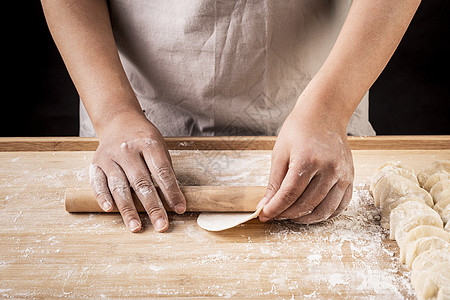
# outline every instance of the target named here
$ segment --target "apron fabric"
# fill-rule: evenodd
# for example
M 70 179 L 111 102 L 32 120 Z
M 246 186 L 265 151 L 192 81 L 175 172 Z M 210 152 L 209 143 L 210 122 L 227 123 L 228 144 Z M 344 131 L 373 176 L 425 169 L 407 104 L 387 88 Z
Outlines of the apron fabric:
M 111 0 L 109 4 L 110 14 L 115 40 L 124 69 L 143 110 L 148 119 L 166 136 L 277 135 L 284 121 L 293 108 L 300 94 L 319 69 L 327 57 L 344 22 L 351 4 L 351 0 L 252 0 L 248 1 L 214 0 L 191 0 L 187 1 L 173 0 Z M 368 136 L 376 134 L 368 120 L 368 94 L 366 94 L 348 124 L 347 133 L 351 135 Z M 82 103 L 80 109 L 80 136 L 95 136 L 95 132 Z

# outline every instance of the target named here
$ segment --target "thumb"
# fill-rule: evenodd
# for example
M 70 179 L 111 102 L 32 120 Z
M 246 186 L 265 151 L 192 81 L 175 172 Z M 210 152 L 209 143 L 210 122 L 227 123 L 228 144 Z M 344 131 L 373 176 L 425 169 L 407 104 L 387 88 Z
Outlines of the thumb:
M 261 201 L 258 203 L 257 208 L 258 209 L 263 206 L 270 202 L 270 201 L 280 188 L 282 182 L 287 173 L 288 169 L 288 164 L 287 160 L 280 158 L 272 156 L 272 159 L 270 173 L 268 183 L 265 194 Z

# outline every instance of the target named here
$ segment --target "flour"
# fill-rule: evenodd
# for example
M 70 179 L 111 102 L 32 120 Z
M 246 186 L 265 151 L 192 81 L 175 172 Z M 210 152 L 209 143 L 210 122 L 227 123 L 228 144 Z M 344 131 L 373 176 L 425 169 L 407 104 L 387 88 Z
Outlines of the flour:
M 219 245 L 208 245 L 207 255 L 200 254 L 191 262 L 187 262 L 185 266 L 203 266 L 220 270 L 222 276 L 233 276 L 237 283 L 232 287 L 217 279 L 217 284 L 204 287 L 192 296 L 209 295 L 224 295 L 228 293 L 239 295 L 242 291 L 247 297 L 277 296 L 290 291 L 291 299 L 302 298 L 328 298 L 331 294 L 345 296 L 347 291 L 357 291 L 361 298 L 377 296 L 382 297 L 409 298 L 414 295 L 409 281 L 409 273 L 403 269 L 389 243 L 385 230 L 379 226 L 379 210 L 372 205 L 373 201 L 365 185 L 360 185 L 355 188 L 352 201 L 347 210 L 340 217 L 315 225 L 299 225 L 287 221 L 270 223 L 265 231 L 266 242 L 256 241 L 250 236 L 242 236 L 242 240 L 236 241 L 234 252 L 222 251 Z M 208 243 L 207 235 L 188 228 L 187 235 L 198 243 Z M 297 254 L 299 260 L 293 265 L 277 259 Z M 254 271 L 245 270 L 246 265 L 251 266 L 259 263 L 259 267 Z M 308 252 L 303 257 L 299 254 L 307 245 Z M 257 280 L 261 285 L 251 284 L 252 279 Z M 264 280 L 264 273 L 269 273 L 269 277 Z M 158 291 L 163 294 L 163 288 Z
M 304 282 L 311 281 L 313 287 L 318 286 L 323 293 L 325 286 L 331 290 L 339 284 L 341 290 L 354 289 L 361 291 L 361 295 L 395 295 L 399 298 L 411 297 L 413 293 L 409 280 L 408 273 L 402 267 L 394 253 L 386 243 L 387 239 L 386 232 L 379 224 L 379 210 L 372 205 L 373 201 L 365 185 L 360 185 L 355 188 L 352 201 L 348 208 L 338 217 L 320 224 L 312 225 L 300 225 L 284 222 L 273 223 L 271 229 L 265 232 L 277 241 L 278 249 L 292 247 L 308 233 L 309 237 L 306 241 L 310 246 L 310 254 L 306 255 L 306 259 L 299 264 L 299 269 L 305 268 L 309 271 L 307 275 L 301 274 Z M 311 293 L 304 293 L 301 297 L 324 297 L 318 288 Z M 347 263 L 348 259 L 343 252 L 344 248 L 349 249 L 354 263 Z M 298 284 L 287 276 L 283 282 L 287 282 L 288 287 L 294 287 Z M 271 288 L 277 290 L 277 282 L 271 282 L 275 285 Z M 379 262 L 388 257 L 388 262 L 381 263 Z M 400 292 L 407 290 L 407 295 Z M 314 236 L 320 237 L 315 241 Z
M 160 272 L 158 271 L 164 270 L 164 268 L 160 266 L 156 265 L 149 265 L 148 268 L 150 271 L 155 272 Z
M 271 247 L 261 246 L 259 250 L 260 250 L 261 253 L 269 257 L 278 257 L 280 256 L 280 252 L 275 250 Z
M 337 273 L 331 273 L 329 276 L 328 280 L 329 284 L 331 287 L 335 287 L 337 285 L 346 284 L 347 282 L 343 274 Z
M 346 211 L 332 220 L 313 225 L 301 225 L 283 221 L 260 224 L 258 220 L 253 220 L 232 231 L 219 234 L 203 231 L 195 223 L 198 214 L 188 213 L 181 215 L 169 214 L 171 225 L 167 234 L 154 233 L 147 215 L 141 214 L 145 230 L 139 234 L 128 233 L 119 214 L 68 214 L 64 209 L 64 188 L 89 186 L 88 166 L 93 154 L 87 151 L 82 159 L 71 163 L 63 169 L 60 162 L 67 162 L 63 153 L 49 154 L 37 153 L 35 157 L 46 161 L 46 168 L 37 168 L 29 164 L 30 157 L 11 155 L 5 161 L 9 176 L 0 178 L 0 190 L 5 191 L 0 198 L 1 220 L 4 247 L 0 256 L 0 298 L 43 298 L 69 297 L 78 298 L 122 297 L 151 298 L 158 295 L 173 297 L 235 297 L 289 299 L 325 299 L 338 297 L 347 298 L 351 295 L 355 298 L 408 299 L 414 296 L 408 273 L 398 261 L 397 246 L 387 238 L 386 232 L 379 224 L 379 211 L 374 205 L 366 185 L 356 183 L 352 201 Z M 183 185 L 266 185 L 270 167 L 270 152 L 266 151 L 252 157 L 243 153 L 227 152 L 227 158 L 222 154 L 193 151 L 181 161 L 182 150 L 171 152 L 178 178 Z M 5 276 L 12 270 L 30 281 L 34 288 L 24 289 L 19 281 Z M 83 257 L 79 253 L 93 253 Z M 188 164 L 195 167 L 187 169 Z
M 309 255 L 307 258 L 308 263 L 310 264 L 319 265 L 321 261 L 322 257 L 322 255 L 318 254 L 312 254 L 314 255 Z
M 177 145 L 180 147 L 187 147 L 191 145 L 192 144 L 193 144 L 192 140 L 191 142 L 183 141 L 185 142 L 181 142 Z

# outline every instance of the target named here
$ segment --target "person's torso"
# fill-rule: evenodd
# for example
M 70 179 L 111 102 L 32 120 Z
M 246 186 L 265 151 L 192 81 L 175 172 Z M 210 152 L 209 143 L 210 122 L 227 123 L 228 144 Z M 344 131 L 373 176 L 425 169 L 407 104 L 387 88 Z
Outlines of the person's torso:
M 297 0 L 286 1 L 268 0 L 264 1 L 196 0 L 187 1 L 167 0 L 142 1 L 110 0 L 109 5 L 114 35 L 121 59 L 128 77 L 146 115 L 165 136 L 214 135 L 276 135 L 303 90 L 324 62 L 338 35 L 349 9 L 350 1 L 332 0 Z M 374 135 L 373 131 L 367 119 L 367 95 L 352 118 L 348 130 L 351 135 Z

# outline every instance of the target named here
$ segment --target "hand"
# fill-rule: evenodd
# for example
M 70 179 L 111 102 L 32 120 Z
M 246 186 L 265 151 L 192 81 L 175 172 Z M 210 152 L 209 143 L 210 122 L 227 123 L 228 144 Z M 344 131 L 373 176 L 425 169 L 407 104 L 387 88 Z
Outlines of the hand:
M 114 200 L 128 229 L 133 232 L 139 231 L 142 225 L 132 199 L 130 187 L 134 190 L 149 216 L 155 230 L 162 232 L 166 230 L 169 224 L 167 214 L 155 188 L 151 174 L 156 181 L 169 205 L 174 211 L 180 214 L 186 210 L 186 201 L 177 183 L 173 170 L 170 157 L 163 138 L 159 131 L 141 114 L 122 114 L 113 118 L 99 135 L 99 146 L 96 151 L 90 169 L 90 179 L 98 204 L 106 211 L 110 211 Z
M 352 197 L 353 181 L 353 164 L 351 152 L 348 145 L 345 126 L 339 124 L 330 120 L 326 113 L 322 115 L 303 112 L 299 113 L 293 112 L 287 118 L 281 129 L 273 150 L 269 180 L 266 194 L 257 207 L 265 205 L 259 217 L 261 221 L 267 221 L 273 219 L 290 219 L 301 224 L 309 224 L 323 221 L 338 214 L 346 208 Z

